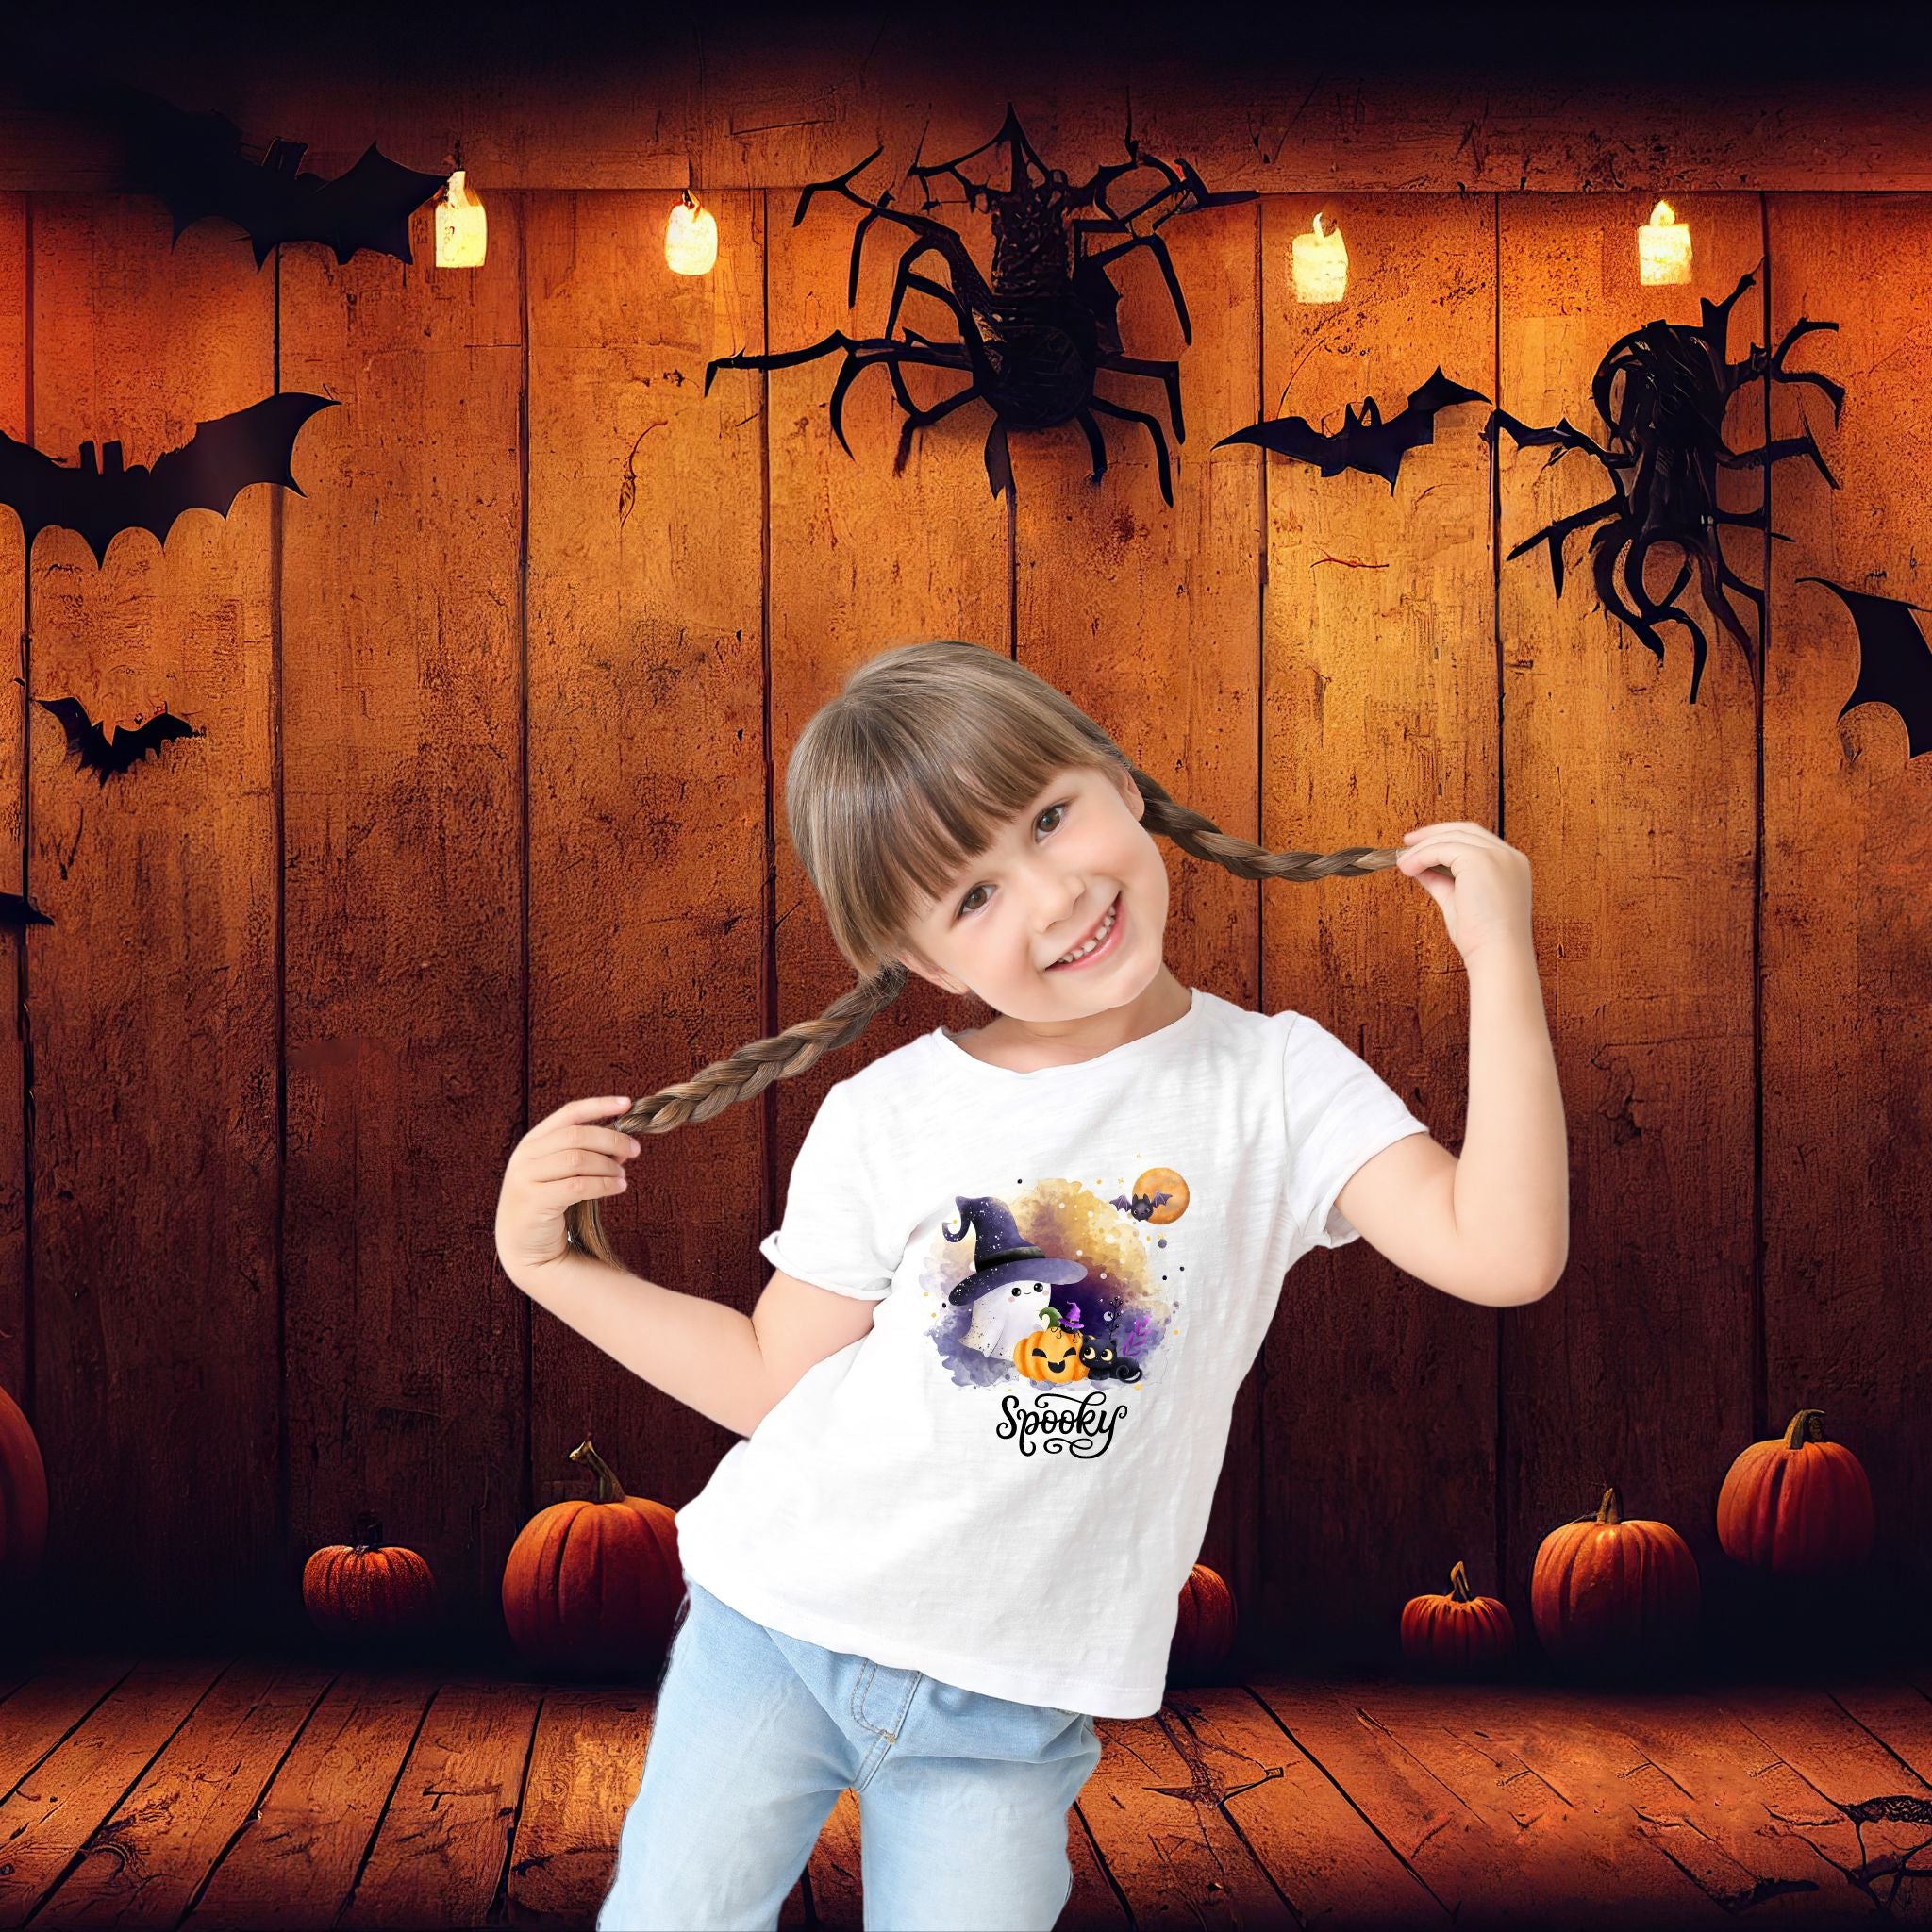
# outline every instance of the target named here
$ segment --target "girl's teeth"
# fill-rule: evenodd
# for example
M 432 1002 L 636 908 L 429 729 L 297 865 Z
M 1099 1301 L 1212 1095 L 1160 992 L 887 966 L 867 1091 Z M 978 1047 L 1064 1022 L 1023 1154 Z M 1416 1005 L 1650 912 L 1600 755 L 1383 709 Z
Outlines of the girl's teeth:
M 1091 941 L 1075 952 L 1062 958 L 1057 964 L 1069 963 L 1096 949 L 1108 937 L 1113 920 L 1117 917 L 1117 908 L 1110 908 L 1107 918 Z

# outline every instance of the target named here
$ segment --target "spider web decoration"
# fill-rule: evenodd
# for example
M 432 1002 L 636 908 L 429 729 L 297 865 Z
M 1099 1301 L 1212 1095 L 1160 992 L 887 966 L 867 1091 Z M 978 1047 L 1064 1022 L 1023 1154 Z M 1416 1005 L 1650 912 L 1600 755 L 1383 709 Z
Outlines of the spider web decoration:
M 1141 425 L 1153 441 L 1162 498 L 1174 504 L 1169 449 L 1158 418 L 1094 393 L 1095 375 L 1103 368 L 1163 383 L 1174 439 L 1185 441 L 1177 362 L 1124 354 L 1116 318 L 1122 292 L 1110 281 L 1109 266 L 1137 248 L 1147 248 L 1158 264 L 1187 342 L 1192 326 L 1160 225 L 1178 215 L 1257 198 L 1255 190 L 1210 193 L 1192 167 L 1144 155 L 1127 124 L 1124 162 L 1102 166 L 1083 184 L 1048 166 L 1027 142 L 1009 103 L 1002 127 L 989 142 L 950 160 L 908 169 L 927 192 L 921 214 L 895 208 L 890 190 L 869 199 L 850 184 L 882 152 L 878 147 L 842 175 L 804 188 L 793 221 L 797 226 L 816 193 L 836 192 L 867 210 L 853 238 L 847 308 L 856 306 L 861 251 L 867 231 L 878 221 L 900 225 L 912 236 L 900 257 L 882 335 L 858 339 L 837 329 L 805 349 L 716 358 L 706 367 L 705 391 L 721 367 L 775 370 L 841 350 L 845 356 L 828 403 L 832 427 L 850 457 L 841 414 L 847 391 L 862 369 L 882 363 L 906 415 L 892 471 L 902 473 L 915 431 L 980 398 L 995 412 L 984 451 L 993 496 L 1013 489 L 1008 433 L 1078 422 L 1091 448 L 1095 484 L 1107 467 L 1106 442 L 1096 414 Z M 965 188 L 968 209 L 988 208 L 994 241 L 991 275 L 983 275 L 958 231 L 931 216 L 933 178 L 949 175 Z M 914 290 L 933 297 L 949 311 L 959 331 L 958 341 L 937 341 L 905 325 L 894 339 L 902 302 Z M 913 400 L 903 373 L 907 365 L 958 371 L 972 378 L 965 387 L 924 409 Z M 1166 185 L 1133 206 L 1117 212 L 1108 195 L 1120 177 L 1144 168 L 1158 172 Z M 968 176 L 962 165 L 1003 142 L 1010 152 L 1009 184 L 1004 188 Z M 929 256 L 947 271 L 946 283 L 916 268 Z M 1121 238 L 1088 252 L 1090 239 Z M 1131 225 L 1150 216 L 1145 233 Z
M 1729 399 L 1739 389 L 1755 380 L 1815 385 L 1830 397 L 1837 424 L 1846 391 L 1821 373 L 1785 370 L 1784 358 L 1796 339 L 1813 329 L 1837 329 L 1838 323 L 1798 319 L 1773 353 L 1756 344 L 1740 363 L 1728 360 L 1729 310 L 1755 277 L 1748 270 L 1722 304 L 1702 299 L 1700 326 L 1652 321 L 1614 342 L 1592 377 L 1591 402 L 1609 429 L 1607 448 L 1561 418 L 1554 427 L 1533 427 L 1496 408 L 1484 429 L 1492 445 L 1500 428 L 1519 445 L 1556 445 L 1545 468 L 1573 449 L 1586 450 L 1609 471 L 1613 494 L 1585 509 L 1556 520 L 1511 549 L 1510 560 L 1539 542 L 1548 542 L 1556 594 L 1562 596 L 1564 541 L 1573 530 L 1602 521 L 1590 541 L 1595 586 L 1605 607 L 1659 659 L 1665 655 L 1657 625 L 1673 621 L 1688 629 L 1695 651 L 1689 700 L 1695 702 L 1707 654 L 1706 633 L 1677 600 L 1695 568 L 1705 608 L 1739 643 L 1755 673 L 1754 645 L 1729 598 L 1734 590 L 1755 604 L 1760 638 L 1765 615 L 1765 592 L 1732 572 L 1721 551 L 1722 525 L 1759 527 L 1780 541 L 1791 539 L 1770 528 L 1770 468 L 1777 459 L 1807 455 L 1835 490 L 1839 486 L 1808 431 L 1734 453 L 1724 441 L 1723 425 Z M 1764 469 L 1764 501 L 1754 512 L 1726 511 L 1716 501 L 1721 471 L 1755 467 Z M 1657 544 L 1675 545 L 1685 560 L 1662 599 L 1651 598 L 1643 580 L 1644 559 Z

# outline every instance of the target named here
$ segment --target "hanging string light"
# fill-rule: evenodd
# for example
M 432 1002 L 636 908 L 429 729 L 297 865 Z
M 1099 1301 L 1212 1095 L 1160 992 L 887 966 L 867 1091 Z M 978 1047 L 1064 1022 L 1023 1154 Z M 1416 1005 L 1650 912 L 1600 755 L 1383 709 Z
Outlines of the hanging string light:
M 1336 302 L 1343 299 L 1346 288 L 1348 258 L 1345 245 L 1339 230 L 1323 231 L 1321 211 L 1316 211 L 1310 232 L 1293 236 L 1291 268 L 1296 301 L 1306 303 Z
M 1640 282 L 1645 285 L 1688 283 L 1691 278 L 1691 240 L 1689 226 L 1677 221 L 1669 202 L 1659 199 L 1653 208 L 1649 222 L 1638 229 Z
M 487 221 L 483 206 L 467 189 L 459 142 L 453 158 L 454 168 L 435 209 L 435 264 L 441 268 L 465 268 L 484 266 L 487 245 Z
M 680 201 L 673 206 L 666 226 L 665 254 L 667 264 L 674 272 L 692 275 L 708 274 L 715 263 L 717 249 L 717 227 L 714 215 L 701 205 L 687 187 Z

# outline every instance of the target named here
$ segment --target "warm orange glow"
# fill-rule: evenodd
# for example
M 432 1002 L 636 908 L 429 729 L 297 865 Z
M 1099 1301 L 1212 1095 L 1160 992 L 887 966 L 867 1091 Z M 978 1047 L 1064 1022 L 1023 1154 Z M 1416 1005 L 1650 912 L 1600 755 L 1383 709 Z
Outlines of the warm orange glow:
M 436 205 L 435 263 L 439 267 L 481 267 L 486 260 L 487 226 L 484 206 L 465 189 L 465 171 L 458 167 L 449 177 L 444 195 Z
M 1653 208 L 1649 222 L 1639 228 L 1640 282 L 1645 285 L 1688 283 L 1690 279 L 1690 233 L 1688 225 L 1678 222 L 1669 202 L 1659 199 Z
M 667 265 L 676 273 L 694 275 L 708 273 L 714 266 L 717 251 L 717 230 L 715 217 L 686 189 L 681 201 L 673 207 L 666 226 L 665 250 Z
M 1316 211 L 1310 232 L 1293 236 L 1291 268 L 1296 301 L 1307 303 L 1340 301 L 1345 295 L 1348 259 L 1346 248 L 1339 229 L 1324 233 L 1322 212 Z

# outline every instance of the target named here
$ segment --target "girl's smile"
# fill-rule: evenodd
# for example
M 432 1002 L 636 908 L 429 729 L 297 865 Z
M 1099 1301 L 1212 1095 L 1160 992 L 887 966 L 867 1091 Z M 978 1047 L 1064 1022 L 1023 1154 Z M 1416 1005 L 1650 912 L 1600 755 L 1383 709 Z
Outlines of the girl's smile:
M 1124 918 L 1124 893 L 1117 893 L 1096 930 L 1100 933 L 1099 942 L 1090 951 L 1075 958 L 1056 960 L 1048 966 L 1047 971 L 1082 970 L 1099 965 L 1118 952 Z

